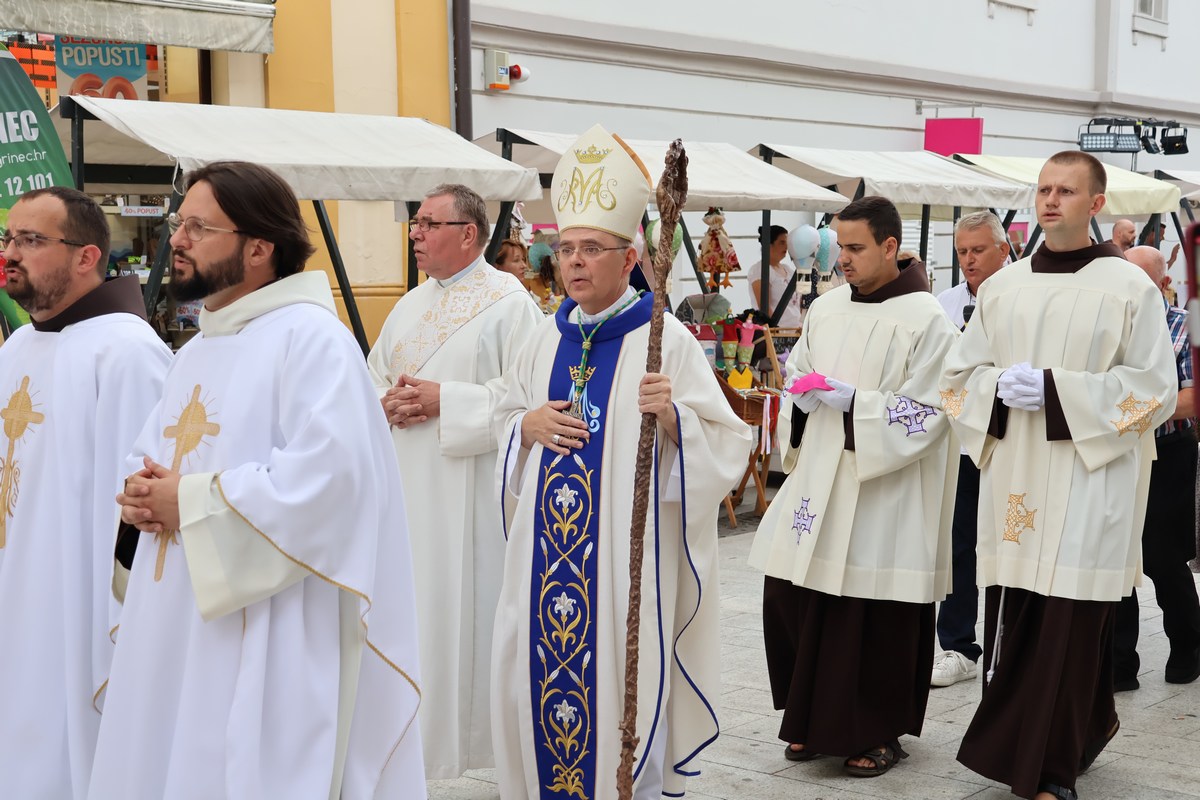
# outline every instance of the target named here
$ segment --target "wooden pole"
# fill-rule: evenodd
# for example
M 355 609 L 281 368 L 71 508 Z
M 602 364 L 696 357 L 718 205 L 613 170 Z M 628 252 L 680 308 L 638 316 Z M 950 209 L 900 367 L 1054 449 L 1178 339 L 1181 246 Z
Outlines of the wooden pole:
M 620 726 L 622 743 L 617 775 L 618 800 L 632 800 L 634 751 L 639 741 L 636 731 L 642 565 L 644 552 L 644 536 L 648 509 L 653 452 L 657 421 L 654 414 L 642 414 L 634 482 L 634 495 L 630 539 L 630 580 L 627 618 L 624 710 Z M 659 242 L 653 265 L 655 287 L 647 355 L 647 373 L 658 373 L 661 368 L 661 348 L 666 280 L 673 260 L 673 235 L 687 197 L 687 158 L 681 140 L 677 139 L 670 144 L 665 160 L 665 167 L 657 188 L 657 203 L 660 215 Z

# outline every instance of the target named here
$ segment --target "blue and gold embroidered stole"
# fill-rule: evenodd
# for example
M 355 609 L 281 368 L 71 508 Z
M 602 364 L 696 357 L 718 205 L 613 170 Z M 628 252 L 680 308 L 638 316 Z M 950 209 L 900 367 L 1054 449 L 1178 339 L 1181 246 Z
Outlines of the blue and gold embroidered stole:
M 539 467 L 531 589 L 530 670 L 534 736 L 542 798 L 591 800 L 596 794 L 596 589 L 603 447 L 608 406 L 624 335 L 649 321 L 653 296 L 645 295 L 627 311 L 608 321 L 594 335 L 588 363 L 591 375 L 584 387 L 581 406 L 591 435 L 589 443 L 565 456 L 544 449 Z M 583 335 L 569 316 L 577 304 L 567 299 L 555 316 L 561 336 L 552 370 L 548 398 L 574 400 L 573 374 L 581 362 Z M 624 410 L 636 415 L 636 408 Z

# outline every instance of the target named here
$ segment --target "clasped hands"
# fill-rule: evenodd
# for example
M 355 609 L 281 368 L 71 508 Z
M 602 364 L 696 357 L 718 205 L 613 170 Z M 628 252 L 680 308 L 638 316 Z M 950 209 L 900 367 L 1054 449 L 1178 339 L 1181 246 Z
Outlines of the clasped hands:
M 812 414 L 822 403 L 840 412 L 848 412 L 851 407 L 856 387 L 837 379 L 817 373 L 810 373 L 821 379 L 828 388 L 809 388 L 799 391 L 793 391 L 789 389 L 789 396 L 794 404 L 805 414 Z M 802 380 L 805 376 L 801 376 L 792 385 Z
M 1021 362 L 1004 371 L 998 379 L 996 396 L 1008 407 L 1025 411 L 1037 411 L 1045 406 L 1044 374 L 1042 370 L 1033 368 L 1029 362 Z
M 536 442 L 561 455 L 567 455 L 574 449 L 582 448 L 591 438 L 587 423 L 564 412 L 571 406 L 571 401 L 549 401 L 544 405 L 525 414 L 521 424 L 522 447 L 530 449 Z M 665 375 L 658 373 L 647 373 L 639 383 L 638 411 L 643 414 L 654 414 L 669 437 L 674 441 L 676 436 L 677 414 L 673 403 L 670 379 Z
M 402 429 L 424 422 L 440 415 L 440 384 L 432 381 L 422 380 L 403 374 L 396 380 L 396 385 L 386 391 L 380 401 L 389 423 L 393 426 Z
M 133 525 L 140 531 L 154 533 L 178 530 L 180 526 L 178 492 L 181 475 L 155 462 L 147 456 L 144 460 L 144 468 L 126 477 L 123 491 L 116 496 L 116 501 L 121 507 L 121 522 Z

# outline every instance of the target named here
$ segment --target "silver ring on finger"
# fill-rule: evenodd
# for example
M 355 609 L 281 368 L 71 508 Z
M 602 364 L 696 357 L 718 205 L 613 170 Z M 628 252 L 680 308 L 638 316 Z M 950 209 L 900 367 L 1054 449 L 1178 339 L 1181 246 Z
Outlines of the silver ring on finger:
M 561 438 L 560 434 L 555 434 L 551 437 L 551 441 L 555 446 L 559 445 Z

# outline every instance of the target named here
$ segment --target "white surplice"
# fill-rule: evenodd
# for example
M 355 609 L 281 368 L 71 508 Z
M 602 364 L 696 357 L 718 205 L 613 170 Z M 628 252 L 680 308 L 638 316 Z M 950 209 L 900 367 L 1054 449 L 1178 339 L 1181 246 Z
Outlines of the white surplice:
M 544 317 L 525 289 L 511 274 L 494 269 L 481 256 L 448 285 L 429 279 L 402 297 L 389 315 L 367 362 L 380 397 L 403 374 L 440 383 L 441 416 L 411 427 L 391 429 L 405 493 L 413 558 L 423 682 L 421 725 L 427 779 L 456 778 L 466 770 L 493 766 L 489 705 L 492 630 L 504 555 L 503 523 L 493 498 L 497 445 L 492 426 L 497 394 L 485 384 L 498 378 L 512 365 L 517 351 Z
M 980 586 L 1001 585 L 1074 600 L 1115 601 L 1128 594 L 1140 577 L 1141 540 L 1151 463 L 1155 457 L 1154 429 L 1173 414 L 1177 392 L 1177 372 L 1160 293 L 1142 271 L 1120 257 L 1100 257 L 1075 272 L 1034 272 L 1029 258 L 1006 267 L 981 285 L 977 310 L 945 362 L 941 396 L 959 438 L 981 471 L 978 530 L 978 578 Z M 1048 441 L 1048 410 L 1026 411 L 1006 408 L 1007 422 L 1002 438 L 996 438 L 993 419 L 998 379 L 1005 370 L 1020 361 L 1050 372 L 1070 438 Z
M 779 438 L 787 478 L 760 523 L 749 562 L 770 576 L 826 594 L 927 604 L 945 598 L 950 582 L 950 531 L 958 458 L 937 390 L 943 359 L 958 334 L 928 291 L 915 291 L 874 303 L 853 301 L 850 285 L 829 291 L 812 303 L 803 333 L 787 360 L 787 381 L 814 371 L 855 386 L 852 422 L 855 450 L 846 450 L 846 415 L 824 403 L 805 416 L 789 400 L 779 414 Z M 791 445 L 793 418 L 805 425 L 798 448 Z
M 595 512 L 593 535 L 582 557 L 597 572 L 586 611 L 571 598 L 549 599 L 566 624 L 559 641 L 594 635 L 594 645 L 581 664 L 595 671 L 595 683 L 581 690 L 587 698 L 565 699 L 551 713 L 569 729 L 580 723 L 575 708 L 587 706 L 588 731 L 568 734 L 565 749 L 576 756 L 581 739 L 594 760 L 595 792 L 586 800 L 614 798 L 624 685 L 633 481 L 639 431 L 638 388 L 645 373 L 649 323 L 632 329 L 621 339 L 610 391 L 603 404 L 604 432 L 584 447 L 604 449 L 595 495 L 596 474 L 578 491 L 542 471 L 543 447 L 521 448 L 519 427 L 524 413 L 565 397 L 549 395 L 552 376 L 560 386 L 566 375 L 551 375 L 560 343 L 559 317 L 574 312 L 575 304 L 569 301 L 539 327 L 504 381 L 506 392 L 496 412 L 504 455 L 498 471 L 506 513 L 508 541 L 501 594 L 496 616 L 492 697 L 493 734 L 501 798 L 512 800 L 568 796 L 552 793 L 539 775 L 535 717 L 547 700 L 534 698 L 531 680 L 541 680 L 542 665 L 531 659 L 532 646 L 542 635 L 531 621 L 541 612 L 531 604 L 535 547 L 545 547 L 544 533 L 534 529 L 539 508 L 560 507 L 582 522 L 580 503 Z M 663 333 L 661 372 L 669 376 L 678 417 L 678 446 L 659 431 L 647 522 L 642 584 L 635 796 L 682 793 L 687 776 L 699 773 L 695 757 L 716 738 L 720 667 L 719 654 L 716 515 L 721 501 L 742 473 L 751 445 L 750 430 L 732 413 L 696 340 L 676 319 L 667 316 Z M 565 783 L 574 781 L 570 764 L 559 773 Z M 569 581 L 568 566 L 563 566 L 555 580 Z M 589 387 L 608 378 L 592 377 Z M 619 325 L 620 315 L 604 324 Z
M 384 417 L 356 344 L 336 316 L 326 274 L 315 271 L 282 278 L 216 312 L 202 311 L 199 334 L 180 352 L 166 379 L 163 397 L 137 441 L 132 459 L 145 454 L 184 473 L 179 490 L 181 529 L 176 538 L 141 534 L 126 593 L 91 786 L 91 798 L 202 800 L 425 798 L 417 718 L 419 695 L 411 569 L 401 487 Z
M 0 759 L 0 798 L 86 798 L 112 647 L 109 636 L 120 609 L 111 595 L 114 537 L 119 511 L 114 499 L 128 471 L 125 458 L 160 393 L 171 353 L 145 321 L 129 313 L 108 313 L 75 323 L 58 332 L 38 331 L 31 324 L 18 329 L 0 349 L 0 403 L 4 403 L 0 456 L 4 457 L 0 513 L 5 515 L 0 554 Z

